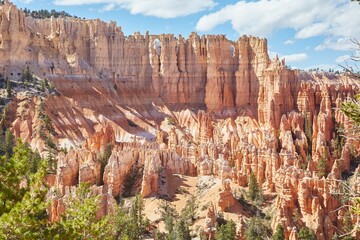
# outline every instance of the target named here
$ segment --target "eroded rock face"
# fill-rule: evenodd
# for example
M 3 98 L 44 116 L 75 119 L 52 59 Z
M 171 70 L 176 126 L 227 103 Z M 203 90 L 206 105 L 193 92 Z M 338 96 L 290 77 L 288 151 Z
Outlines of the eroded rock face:
M 218 205 L 222 212 L 228 209 L 229 209 L 235 205 L 236 201 L 236 200 L 231 191 L 230 182 L 230 181 L 231 180 L 227 179 L 223 181 L 223 188 L 221 192 L 219 193 L 218 204 Z
M 216 219 L 216 213 L 215 209 L 213 205 L 210 205 L 208 208 L 205 220 L 204 221 L 203 230 L 208 239 L 213 239 L 215 238 L 216 224 L 217 224 Z
M 45 154 L 47 148 L 40 134 L 45 125 L 37 109 L 43 100 L 43 113 L 49 117 L 54 131 L 49 133 L 57 147 L 74 148 L 66 153 L 59 153 L 55 181 L 51 180 L 52 190 L 50 211 L 50 219 L 55 222 L 66 207 L 66 200 L 80 182 L 88 182 L 101 197 L 100 215 L 108 212 L 116 197 L 123 193 L 125 183 L 134 166 L 138 168 L 138 179 L 132 188 L 143 196 L 166 195 L 173 173 L 191 176 L 214 175 L 223 180 L 228 179 L 242 187 L 247 187 L 249 174 L 253 172 L 264 192 L 276 195 L 275 203 L 277 210 L 272 221 L 273 229 L 280 221 L 284 226 L 286 236 L 294 240 L 299 227 L 306 225 L 315 231 L 319 239 L 331 239 L 336 230 L 333 226 L 341 226 L 342 213 L 335 211 L 341 203 L 332 193 L 338 189 L 338 180 L 354 171 L 353 156 L 359 153 L 359 140 L 347 140 L 340 155 L 334 157 L 332 143 L 335 138 L 334 128 L 341 123 L 347 131 L 352 124 L 339 110 L 342 101 L 358 92 L 359 84 L 345 75 L 288 70 L 283 60 L 269 59 L 266 39 L 244 36 L 234 42 L 221 35 L 200 37 L 194 32 L 187 39 L 169 34 L 155 35 L 137 33 L 126 37 L 115 23 L 105 23 L 99 20 L 59 19 L 49 19 L 37 20 L 27 17 L 12 4 L 6 1 L 0 8 L 0 65 L 4 73 L 15 78 L 27 64 L 35 75 L 48 78 L 58 91 L 58 95 L 45 97 L 17 96 L 12 104 L 15 114 L 12 129 L 16 136 L 20 137 Z M 226 185 L 221 193 L 219 206 L 223 210 L 235 201 Z M 108 143 L 113 146 L 111 155 L 102 169 L 99 158 Z M 206 220 L 205 229 L 211 229 L 215 226 L 215 208 L 211 208 Z M 319 163 L 326 155 L 326 166 L 319 178 Z M 358 179 L 353 179 L 354 188 L 359 189 Z M 296 211 L 297 217 L 296 222 L 293 216 Z M 207 234 L 213 237 L 212 230 Z

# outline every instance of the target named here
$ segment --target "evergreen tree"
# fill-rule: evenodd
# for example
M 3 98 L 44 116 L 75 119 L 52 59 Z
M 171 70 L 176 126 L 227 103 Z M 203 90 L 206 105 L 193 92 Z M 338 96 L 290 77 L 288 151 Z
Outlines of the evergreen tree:
M 326 177 L 327 173 L 328 163 L 328 155 L 326 149 L 324 149 L 324 150 L 321 157 L 319 159 L 317 167 L 318 173 L 317 173 L 319 178 Z
M 332 143 L 332 157 L 338 159 L 342 156 L 341 155 L 343 148 L 345 144 L 344 130 L 343 124 L 337 124 L 337 126 L 335 128 L 335 137 Z
M 349 210 L 347 210 L 344 215 L 343 218 L 343 222 L 342 220 L 343 225 L 343 229 L 342 229 L 345 234 L 349 234 L 343 237 L 342 240 L 355 240 L 355 238 L 350 235 L 350 234 L 353 230 L 354 229 L 354 225 L 351 218 L 351 214 Z
M 45 199 L 48 189 L 43 183 L 43 179 L 46 173 L 46 165 L 44 161 L 39 164 L 39 169 L 36 174 L 30 176 L 30 184 L 31 182 L 30 190 L 24 196 L 21 201 L 17 202 L 15 206 L 11 208 L 11 211 L 0 216 L 0 239 L 17 240 L 29 240 L 48 239 L 52 239 L 49 235 L 48 228 L 49 230 L 50 224 L 46 211 L 48 206 Z M 3 187 L 0 191 L 3 192 Z
M 26 82 L 32 82 L 33 78 L 33 77 L 28 65 L 27 65 L 25 69 L 23 69 L 21 79 L 23 83 Z
M 298 239 L 301 240 L 317 240 L 317 238 L 313 230 L 310 229 L 306 227 L 302 227 L 299 232 L 298 235 Z
M 277 227 L 275 232 L 272 238 L 274 240 L 285 240 L 284 229 L 282 225 L 280 223 Z
M 191 196 L 189 200 L 187 200 L 185 208 L 183 209 L 181 214 L 182 218 L 183 218 L 187 221 L 191 222 L 195 221 L 196 218 L 195 215 L 197 207 L 196 203 L 195 202 L 195 197 L 193 196 Z
M 191 240 L 191 237 L 189 227 L 185 219 L 181 218 L 176 222 L 175 228 L 176 234 L 176 240 Z
M 13 148 L 15 145 L 15 138 L 10 129 L 8 127 L 5 132 L 5 140 L 4 147 L 6 159 L 8 159 L 12 156 L 13 152 Z
M 167 233 L 163 239 L 170 240 L 190 240 L 191 238 L 189 226 L 189 222 L 191 222 L 191 214 L 188 215 L 186 214 L 179 216 L 175 208 L 171 206 L 172 205 L 167 202 L 166 202 L 161 206 L 162 210 L 161 213 L 165 226 Z M 186 209 L 182 212 L 185 213 L 192 210 Z M 157 233 L 158 237 L 159 238 L 161 234 Z
M 37 171 L 38 162 L 41 159 L 33 153 L 28 145 L 23 143 L 19 138 L 15 147 L 13 148 L 12 153 L 9 157 L 6 155 L 0 157 L 0 200 L 0 215 L 4 213 L 9 212 L 23 197 L 25 193 L 29 190 L 27 185 L 31 184 L 31 177 L 33 173 Z M 28 184 L 22 186 L 20 182 L 26 181 Z
M 157 240 L 162 240 L 166 239 L 166 237 L 164 233 L 162 233 L 158 230 L 156 230 L 154 239 Z
M 55 174 L 57 170 L 57 161 L 55 157 L 53 152 L 51 151 L 49 151 L 46 159 L 48 168 L 47 167 L 47 172 L 51 174 Z
M 251 172 L 249 180 L 249 187 L 247 195 L 249 199 L 257 204 L 261 204 L 263 201 L 262 191 L 258 183 L 254 173 L 252 172 Z
M 354 124 L 348 131 L 352 135 L 351 137 L 359 140 L 360 138 L 360 105 L 360 94 L 357 94 L 353 100 L 348 100 L 342 103 L 340 110 L 348 117 L 354 122 Z M 360 197 L 359 197 L 355 195 L 350 195 L 352 199 L 353 207 L 352 211 L 353 209 L 354 214 L 359 215 L 360 215 Z M 349 71 L 350 75 L 354 78 L 358 80 L 360 80 L 360 72 L 356 73 L 353 71 Z M 360 50 L 360 42 L 356 41 L 353 42 L 357 45 L 358 50 Z M 354 61 L 358 61 L 360 57 L 359 54 L 358 56 L 354 56 Z M 360 0 L 353 0 L 359 2 L 360 4 Z M 348 72 L 348 69 L 344 69 L 347 70 Z
M 260 240 L 267 239 L 270 235 L 271 237 L 271 232 L 270 230 L 263 222 L 259 217 L 251 217 L 247 225 L 247 228 L 245 232 L 245 238 L 248 240 Z
M 357 94 L 354 100 L 349 100 L 341 104 L 341 111 L 347 116 L 351 119 L 358 125 L 360 124 L 360 94 Z
M 95 196 L 91 193 L 89 188 L 84 184 L 80 184 L 76 192 L 76 197 L 70 199 L 69 203 L 66 209 L 65 214 L 61 216 L 60 220 L 54 224 L 50 230 L 50 234 L 56 239 L 79 239 L 83 240 L 88 239 L 110 239 L 111 234 L 111 230 L 108 217 L 104 217 L 100 219 L 97 218 L 96 214 L 99 207 L 99 196 Z
M 169 240 L 173 240 L 177 239 L 175 237 L 176 233 L 174 228 L 176 221 L 176 217 L 177 219 L 178 215 L 174 207 L 173 207 L 167 202 L 160 207 L 162 208 L 161 215 L 165 224 L 165 228 L 168 233 L 166 239 Z
M 237 239 L 236 230 L 236 223 L 231 220 L 225 224 L 221 225 L 218 229 L 216 233 L 216 240 L 235 240 Z
M 150 222 L 144 217 L 143 211 L 144 205 L 141 196 L 136 196 L 133 201 L 132 205 L 127 213 L 123 206 L 118 207 L 112 221 L 114 224 L 113 229 L 115 229 L 113 235 L 115 239 L 120 240 L 128 240 L 132 239 L 137 240 L 141 240 Z
M 310 155 L 312 154 L 312 141 L 313 129 L 312 124 L 308 117 L 309 116 L 303 115 L 304 117 L 304 131 L 307 138 L 308 146 L 307 150 L 307 154 Z
M 138 195 L 137 194 L 134 199 L 132 206 L 130 210 L 130 216 L 131 222 L 130 220 L 130 225 L 132 229 L 129 231 L 131 239 L 141 239 L 142 236 L 145 231 L 148 224 L 148 222 L 145 218 L 144 220 L 143 211 L 144 206 L 142 197 Z
M 9 78 L 7 78 L 7 98 L 11 98 L 12 97 L 11 88 L 11 82 Z

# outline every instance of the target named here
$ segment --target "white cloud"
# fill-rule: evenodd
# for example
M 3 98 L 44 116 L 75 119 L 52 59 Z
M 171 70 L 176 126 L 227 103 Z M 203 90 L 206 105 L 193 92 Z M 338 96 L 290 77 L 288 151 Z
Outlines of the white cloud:
M 103 7 L 98 11 L 102 12 L 111 11 L 115 9 L 116 7 L 116 5 L 112 3 L 108 4 Z
M 326 31 L 328 27 L 327 24 L 323 23 L 315 23 L 313 24 L 305 27 L 296 33 L 295 37 L 299 39 L 304 39 L 321 35 L 322 34 Z
M 282 55 L 277 52 L 269 51 L 268 52 L 270 59 L 274 59 L 276 56 L 280 59 L 284 59 L 285 58 L 286 63 L 293 62 L 297 62 L 304 61 L 308 59 L 308 55 L 305 53 L 299 53 L 286 55 Z
M 234 4 L 230 4 L 215 12 L 204 16 L 197 22 L 196 30 L 205 32 L 227 22 L 231 23 L 234 30 L 241 35 L 245 34 L 266 37 L 278 30 L 283 29 L 292 29 L 296 32 L 295 37 L 301 39 L 319 36 L 323 36 L 327 39 L 317 47 L 317 51 L 329 48 L 337 50 L 346 50 L 349 46 L 349 38 L 355 38 L 360 39 L 360 7 L 358 3 L 347 0 L 303 0 L 299 1 L 289 0 L 262 0 L 256 1 L 242 0 Z
M 303 61 L 308 59 L 308 55 L 305 53 L 297 53 L 299 54 L 295 54 L 285 55 L 279 58 L 281 59 L 285 58 L 286 63 L 291 62 L 298 62 Z
M 338 56 L 340 57 L 336 58 L 335 62 L 338 63 L 342 63 L 350 59 L 351 57 L 348 55 L 344 55 L 342 56 Z
M 283 43 L 286 45 L 290 45 L 294 44 L 294 41 L 292 40 L 288 40 Z
M 343 38 L 327 37 L 329 38 L 325 39 L 323 43 L 319 45 L 314 49 L 317 51 L 321 51 L 327 49 L 331 49 L 341 51 L 347 51 L 352 49 L 353 47 L 354 49 L 354 44 L 351 40 L 350 38 Z
M 32 2 L 34 0 L 20 0 L 20 2 L 22 2 L 26 4 L 28 4 Z
M 190 5 L 188 1 L 170 0 L 53 0 L 54 4 L 59 5 L 63 5 L 67 6 L 74 5 L 104 4 L 103 11 L 115 9 L 117 7 L 122 8 L 128 10 L 133 14 L 142 14 L 148 16 L 152 16 L 160 18 L 173 18 L 190 15 L 201 11 L 213 8 L 217 4 L 212 0 L 192 0 Z

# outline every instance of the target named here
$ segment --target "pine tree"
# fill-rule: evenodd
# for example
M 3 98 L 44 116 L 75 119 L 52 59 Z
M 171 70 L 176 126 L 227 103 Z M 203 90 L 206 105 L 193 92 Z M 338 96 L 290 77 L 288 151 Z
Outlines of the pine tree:
M 317 173 L 319 178 L 326 177 L 327 173 L 328 163 L 328 155 L 326 149 L 324 149 L 324 150 L 321 157 L 319 159 L 317 167 L 318 173 Z
M 308 116 L 304 115 L 304 131 L 307 138 L 308 146 L 307 150 L 307 154 L 311 155 L 312 151 L 312 142 L 313 128 L 311 122 L 308 118 Z
M 343 148 L 345 144 L 345 138 L 343 134 L 344 134 L 344 128 L 343 124 L 337 124 L 337 126 L 335 128 L 335 135 L 334 139 L 332 143 L 332 157 L 337 159 L 341 157 L 341 155 Z
M 4 213 L 8 212 L 22 199 L 25 194 L 29 189 L 27 186 L 21 186 L 21 181 L 27 180 L 29 186 L 31 182 L 32 175 L 36 172 L 39 164 L 40 158 L 34 154 L 28 145 L 24 143 L 19 139 L 16 144 L 11 151 L 11 153 L 7 153 L 5 156 L 1 156 L 0 159 L 0 215 Z M 11 139 L 13 137 L 8 137 Z
M 299 232 L 298 235 L 298 239 L 301 240 L 317 240 L 317 238 L 313 230 L 310 229 L 306 227 L 302 227 Z
M 182 218 L 180 218 L 176 223 L 175 228 L 176 236 L 176 240 L 191 240 L 191 237 L 189 227 L 186 221 Z
M 48 216 L 46 211 L 48 206 L 45 199 L 48 189 L 43 183 L 43 180 L 46 173 L 46 165 L 44 161 L 39 164 L 39 169 L 36 174 L 32 175 L 30 180 L 30 189 L 24 196 L 21 201 L 17 202 L 15 206 L 11 208 L 11 211 L 0 216 L 0 239 L 27 239 L 31 240 L 44 239 L 54 239 L 47 234 L 49 234 L 48 230 L 50 226 L 50 222 L 48 220 Z M 0 191 L 2 192 L 5 190 L 1 188 Z
M 343 218 L 343 222 L 342 220 L 343 225 L 343 229 L 342 229 L 345 234 L 350 234 L 345 236 L 341 239 L 344 240 L 355 240 L 355 238 L 351 236 L 350 232 L 351 233 L 353 231 L 354 227 L 354 225 L 351 218 L 351 214 L 349 210 L 347 210 L 344 215 Z
M 247 195 L 249 199 L 253 202 L 258 203 L 256 204 L 261 204 L 263 200 L 263 198 L 261 188 L 260 188 L 254 173 L 252 172 L 251 172 L 249 180 L 249 187 Z
M 221 225 L 218 229 L 217 233 L 216 234 L 216 240 L 235 240 L 237 239 L 236 230 L 236 223 L 231 220 L 225 224 Z
M 13 148 L 15 145 L 15 138 L 14 136 L 9 128 L 7 128 L 5 132 L 5 139 L 4 148 L 6 159 L 8 159 L 12 156 L 13 152 Z
M 164 235 L 167 237 L 161 239 L 172 240 L 187 240 L 191 239 L 190 231 L 189 226 L 189 222 L 191 222 L 193 217 L 192 210 L 194 210 L 190 205 L 189 209 L 187 206 L 182 212 L 181 216 L 179 216 L 176 210 L 173 206 L 167 202 L 166 202 L 160 207 L 162 208 L 161 213 L 162 218 L 165 224 L 165 230 L 168 232 Z M 160 237 L 161 233 L 157 233 L 158 237 Z
M 172 205 L 167 202 L 161 206 L 161 215 L 165 224 L 165 228 L 167 232 L 168 232 L 167 237 L 168 240 L 172 239 L 175 240 L 175 233 L 174 228 L 176 221 L 176 217 L 177 219 L 178 215 L 175 208 L 171 206 Z
M 141 196 L 136 196 L 133 201 L 128 213 L 126 211 L 120 204 L 117 209 L 112 221 L 114 225 L 110 228 L 114 229 L 114 234 L 113 232 L 114 239 L 121 240 L 128 240 L 132 239 L 137 240 L 141 240 L 149 224 L 149 222 L 144 216 L 143 210 L 144 206 Z
M 192 197 L 188 200 L 187 200 L 185 208 L 182 211 L 181 215 L 185 220 L 190 221 L 190 222 L 195 221 L 196 218 L 195 215 L 197 207 L 196 203 L 195 202 L 195 198 L 194 196 L 190 196 Z
M 51 227 L 50 232 L 51 236 L 56 239 L 110 239 L 112 229 L 107 216 L 99 219 L 97 218 L 96 214 L 99 207 L 99 196 L 95 196 L 91 194 L 90 190 L 86 184 L 80 184 L 76 192 L 76 196 L 70 200 L 65 212 L 65 214 L 61 216 L 60 221 L 57 222 Z
M 28 64 L 24 70 L 23 68 L 21 79 L 23 83 L 26 82 L 32 82 L 33 78 L 33 76 L 30 70 Z
M 11 88 L 11 82 L 9 78 L 7 78 L 7 98 L 11 98 L 12 97 Z
M 353 120 L 356 124 L 360 124 L 360 94 L 357 94 L 354 100 L 349 100 L 341 104 L 341 111 L 348 117 Z
M 277 227 L 275 232 L 272 238 L 274 240 L 285 240 L 284 229 L 282 225 L 280 223 Z
M 48 168 L 47 167 L 47 172 L 51 174 L 55 174 L 57 170 L 57 161 L 55 157 L 53 152 L 51 151 L 49 151 L 46 159 Z
M 247 228 L 245 232 L 245 239 L 250 240 L 258 240 L 267 239 L 270 235 L 271 231 L 270 230 L 263 222 L 259 217 L 251 217 L 247 225 Z

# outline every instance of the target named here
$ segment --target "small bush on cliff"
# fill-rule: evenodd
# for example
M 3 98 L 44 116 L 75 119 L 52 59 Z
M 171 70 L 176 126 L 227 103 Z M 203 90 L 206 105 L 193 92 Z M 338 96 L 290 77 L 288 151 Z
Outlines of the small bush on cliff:
M 170 125 L 175 125 L 175 119 L 172 117 L 168 117 L 167 120 L 167 124 Z

